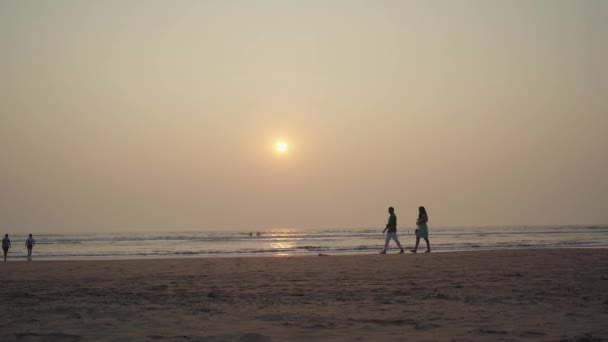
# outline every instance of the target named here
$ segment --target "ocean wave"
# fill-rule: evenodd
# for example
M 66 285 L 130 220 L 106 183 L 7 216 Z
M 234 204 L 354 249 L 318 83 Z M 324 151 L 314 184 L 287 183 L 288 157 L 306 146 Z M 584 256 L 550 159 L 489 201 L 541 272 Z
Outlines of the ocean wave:
M 37 245 L 34 249 L 34 257 L 75 259 L 84 258 L 131 258 L 213 256 L 300 255 L 316 255 L 320 253 L 335 255 L 376 253 L 383 248 L 384 236 L 379 229 L 352 229 L 350 230 L 278 231 L 263 232 L 261 236 L 251 236 L 247 233 L 239 232 L 196 232 L 150 233 L 86 234 L 49 234 L 36 236 Z M 435 251 L 535 248 L 608 247 L 608 226 L 592 225 L 588 226 L 510 227 L 430 228 L 431 245 Z M 413 243 L 413 229 L 401 228 L 399 234 L 402 244 L 411 247 Z M 19 239 L 13 239 L 13 248 L 24 242 Z M 17 254 L 12 249 L 8 256 Z M 391 248 L 396 248 L 393 242 Z
M 43 244 L 94 243 L 114 242 L 118 243 L 171 241 L 176 242 L 206 242 L 210 243 L 223 242 L 280 241 L 300 241 L 305 240 L 329 242 L 346 239 L 374 239 L 382 236 L 381 229 L 373 230 L 362 230 L 320 231 L 304 232 L 270 232 L 264 233 L 260 236 L 250 236 L 246 233 L 210 233 L 198 232 L 192 233 L 154 234 L 93 234 L 73 235 L 49 234 L 36 236 L 37 243 Z M 545 235 L 567 235 L 588 234 L 596 236 L 608 235 L 608 226 L 583 226 L 579 227 L 502 227 L 474 228 L 429 228 L 432 236 L 442 238 L 451 238 L 472 237 L 493 238 L 500 236 Z M 412 235 L 415 228 L 400 228 L 397 232 L 402 236 Z M 12 239 L 17 243 L 24 241 L 22 238 Z

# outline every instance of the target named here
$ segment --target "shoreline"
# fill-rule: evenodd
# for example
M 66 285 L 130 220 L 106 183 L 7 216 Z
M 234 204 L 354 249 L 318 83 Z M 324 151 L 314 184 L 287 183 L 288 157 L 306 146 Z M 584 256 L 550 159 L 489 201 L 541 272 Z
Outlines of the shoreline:
M 233 259 L 266 258 L 273 259 L 280 258 L 335 257 L 372 256 L 378 254 L 373 252 L 361 253 L 342 253 L 336 254 L 311 252 L 310 254 L 304 253 L 278 253 L 274 254 L 258 253 L 225 254 L 219 253 L 213 254 L 171 255 L 171 254 L 159 256 L 160 255 L 126 257 L 102 256 L 72 257 L 52 257 L 44 256 L 38 257 L 34 254 L 31 258 L 31 262 L 76 261 L 117 261 L 144 260 L 203 259 Z M 608 249 L 608 246 L 573 246 L 571 247 L 538 247 L 532 248 L 528 247 L 473 249 L 449 250 L 433 250 L 431 254 L 492 252 L 499 251 L 509 251 L 568 250 Z M 28 262 L 28 255 L 18 256 L 9 256 L 7 262 Z M 389 249 L 386 254 L 398 254 L 396 248 Z M 412 254 L 408 248 L 404 248 L 406 251 L 403 256 Z M 420 248 L 421 252 L 415 254 L 424 254 L 424 248 Z M 377 251 L 381 251 L 380 247 Z
M 331 255 L 372 255 L 381 251 L 386 237 L 380 231 L 362 230 L 330 231 L 325 230 L 313 231 L 301 231 L 284 229 L 253 237 L 233 232 L 207 232 L 185 233 L 173 232 L 142 234 L 126 232 L 122 234 L 44 235 L 36 235 L 37 244 L 34 248 L 34 260 L 110 260 L 176 258 L 184 259 L 195 258 L 210 258 L 304 256 L 315 256 L 320 253 Z M 481 230 L 465 228 L 443 231 L 438 228 L 432 231 L 431 243 L 434 253 L 465 251 L 568 248 L 608 247 L 608 226 L 594 227 L 571 227 L 541 227 L 537 228 L 515 227 L 508 229 L 485 228 Z M 25 248 L 15 240 L 9 256 L 10 261 L 25 261 Z M 400 239 L 406 250 L 415 246 L 415 237 L 401 234 Z M 426 247 L 423 241 L 420 251 Z M 394 248 L 395 244 L 388 246 Z

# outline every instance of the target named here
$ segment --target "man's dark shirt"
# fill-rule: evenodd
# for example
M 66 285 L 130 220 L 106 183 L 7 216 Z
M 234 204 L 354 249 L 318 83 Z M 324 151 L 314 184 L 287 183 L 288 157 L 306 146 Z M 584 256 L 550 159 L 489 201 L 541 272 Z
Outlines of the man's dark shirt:
M 388 232 L 391 233 L 396 233 L 397 227 L 397 218 L 395 214 L 394 213 L 390 215 L 386 228 L 388 228 Z

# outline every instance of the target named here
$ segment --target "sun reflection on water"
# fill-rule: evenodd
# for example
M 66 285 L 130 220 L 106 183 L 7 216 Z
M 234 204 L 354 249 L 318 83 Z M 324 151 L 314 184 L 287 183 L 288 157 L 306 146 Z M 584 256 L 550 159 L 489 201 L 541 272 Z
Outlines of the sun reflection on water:
M 288 256 L 292 255 L 292 249 L 296 246 L 294 238 L 290 237 L 291 234 L 295 233 L 295 231 L 287 230 L 283 229 L 276 232 L 269 232 L 267 236 L 268 239 L 267 244 L 268 249 L 277 250 L 271 255 L 276 256 Z

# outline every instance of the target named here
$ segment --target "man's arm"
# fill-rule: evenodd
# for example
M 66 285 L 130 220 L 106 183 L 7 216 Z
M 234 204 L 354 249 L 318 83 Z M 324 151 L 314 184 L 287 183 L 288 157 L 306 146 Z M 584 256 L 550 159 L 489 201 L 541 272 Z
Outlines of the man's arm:
M 385 233 L 389 228 L 391 224 L 391 218 L 389 217 L 388 223 L 386 225 L 385 230 L 384 228 L 383 233 Z

